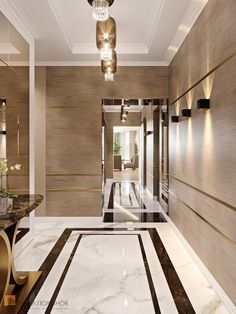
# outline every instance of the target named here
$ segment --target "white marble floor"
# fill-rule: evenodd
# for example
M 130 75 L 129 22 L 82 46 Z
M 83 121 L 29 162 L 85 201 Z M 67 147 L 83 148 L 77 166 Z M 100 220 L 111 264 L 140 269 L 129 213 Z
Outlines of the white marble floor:
M 79 219 L 62 221 L 38 221 L 35 225 L 35 233 L 33 241 L 16 257 L 16 269 L 21 270 L 43 270 L 43 275 L 39 283 L 27 305 L 28 313 L 32 313 L 105 314 L 121 313 L 136 314 L 149 314 L 153 313 L 172 314 L 182 313 L 221 314 L 229 313 L 219 296 L 204 276 L 168 222 L 148 223 L 137 222 L 105 223 L 100 219 Z M 140 194 L 148 212 L 160 213 L 160 205 L 155 201 L 151 200 L 150 196 L 144 191 L 140 189 Z M 111 213 L 106 197 L 105 213 Z

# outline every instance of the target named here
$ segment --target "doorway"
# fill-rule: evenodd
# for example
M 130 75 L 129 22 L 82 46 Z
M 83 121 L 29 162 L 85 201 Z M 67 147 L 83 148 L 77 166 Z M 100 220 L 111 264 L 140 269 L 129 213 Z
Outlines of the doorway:
M 139 156 L 140 146 L 140 126 L 134 126 L 130 127 L 126 126 L 114 126 L 113 129 L 113 156 L 114 160 L 113 165 L 113 177 L 114 181 L 120 182 L 125 181 L 140 182 L 140 160 Z

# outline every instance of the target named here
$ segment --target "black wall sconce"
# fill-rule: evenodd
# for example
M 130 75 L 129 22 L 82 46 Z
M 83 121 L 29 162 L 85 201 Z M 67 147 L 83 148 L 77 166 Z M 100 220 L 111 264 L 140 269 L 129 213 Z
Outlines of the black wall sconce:
M 146 136 L 153 134 L 153 131 L 146 131 L 145 133 L 145 137 Z
M 0 135 L 6 135 L 6 130 L 0 130 Z
M 197 109 L 200 110 L 206 110 L 210 109 L 210 99 L 198 99 L 197 102 Z
M 0 98 L 0 105 L 5 106 L 6 104 L 6 99 L 4 99 Z
M 181 114 L 183 118 L 190 118 L 191 116 L 191 109 L 182 109 Z
M 171 122 L 174 123 L 178 123 L 179 121 L 179 116 L 171 116 Z

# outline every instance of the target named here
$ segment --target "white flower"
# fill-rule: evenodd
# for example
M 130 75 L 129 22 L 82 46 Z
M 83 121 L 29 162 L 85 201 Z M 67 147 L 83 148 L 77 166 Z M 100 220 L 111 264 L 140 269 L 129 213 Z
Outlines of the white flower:
M 14 168 L 15 166 L 15 170 L 20 170 L 21 168 L 21 164 L 17 163 L 18 164 L 15 164 Z
M 15 166 L 10 166 L 10 170 L 13 171 L 15 170 Z

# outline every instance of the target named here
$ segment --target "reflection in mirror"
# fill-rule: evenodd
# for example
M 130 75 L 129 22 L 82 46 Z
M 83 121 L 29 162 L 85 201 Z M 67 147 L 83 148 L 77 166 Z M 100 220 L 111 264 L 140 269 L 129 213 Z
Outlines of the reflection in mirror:
M 25 194 L 29 193 L 29 45 L 2 13 L 0 13 L 0 71 L 1 75 L 0 88 L 0 98 L 6 100 L 6 102 L 0 102 L 0 158 L 6 158 L 8 167 L 5 178 L 2 182 L 2 185 L 11 191 L 17 194 Z M 10 167 L 20 163 L 20 169 L 14 169 Z

